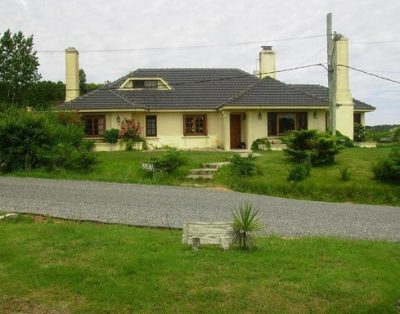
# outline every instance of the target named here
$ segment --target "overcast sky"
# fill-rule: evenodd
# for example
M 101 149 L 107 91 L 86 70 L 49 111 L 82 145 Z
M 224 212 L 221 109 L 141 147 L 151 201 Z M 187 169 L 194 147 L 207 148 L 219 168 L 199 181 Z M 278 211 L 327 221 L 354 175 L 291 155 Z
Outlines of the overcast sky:
M 400 81 L 400 0 L 309 0 L 305 1 L 291 0 L 178 0 L 122 0 L 114 1 L 98 0 L 94 1 L 84 0 L 0 0 L 0 33 L 9 28 L 12 32 L 21 31 L 28 35 L 34 34 L 35 49 L 39 51 L 40 65 L 40 72 L 45 80 L 65 80 L 64 53 L 44 53 L 40 51 L 61 51 L 72 46 L 80 50 L 80 67 L 84 69 L 90 82 L 112 81 L 137 68 L 194 67 L 222 67 L 239 68 L 252 73 L 256 66 L 256 61 L 261 45 L 272 44 L 277 53 L 277 70 L 326 61 L 326 40 L 323 36 L 307 39 L 280 41 L 288 38 L 321 35 L 326 33 L 326 13 L 333 12 L 334 29 L 350 39 L 350 65 L 359 68 Z M 367 125 L 400 123 L 400 85 L 354 72 L 350 72 L 351 90 L 354 97 L 377 107 L 376 112 L 367 114 Z M 327 85 L 326 72 L 320 67 L 277 74 L 277 79 L 290 83 L 313 83 Z M 197 45 L 216 45 L 206 48 L 147 49 L 125 52 L 85 52 L 85 50 L 196 46 Z M 391 40 L 398 42 L 382 44 L 375 43 L 367 44 L 361 43 Z M 234 45 L 234 43 L 255 42 L 250 44 Z

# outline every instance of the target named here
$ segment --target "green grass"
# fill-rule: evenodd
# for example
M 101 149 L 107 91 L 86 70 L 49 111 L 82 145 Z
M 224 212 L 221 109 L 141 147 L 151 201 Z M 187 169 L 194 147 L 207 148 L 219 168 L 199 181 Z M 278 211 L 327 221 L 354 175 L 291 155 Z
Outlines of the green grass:
M 387 156 L 390 152 L 390 148 L 367 149 L 357 148 L 342 150 L 337 156 L 336 162 L 334 165 L 312 168 L 310 177 L 301 182 L 295 183 L 288 182 L 287 177 L 289 169 L 294 165 L 284 157 L 283 152 L 268 152 L 263 154 L 263 157 L 258 159 L 256 163 L 258 170 L 262 174 L 249 178 L 244 178 L 233 181 L 229 179 L 229 170 L 225 169 L 219 173 L 217 179 L 238 191 L 279 196 L 288 198 L 307 199 L 338 202 L 352 202 L 356 203 L 379 204 L 400 205 L 400 184 L 384 183 L 374 179 L 371 167 L 374 162 Z M 342 181 L 340 170 L 347 167 L 349 170 L 350 176 L 348 181 Z
M 181 244 L 181 231 L 136 228 L 123 226 L 50 220 L 40 217 L 0 222 L 0 312 L 15 312 L 38 313 L 44 312 L 105 313 L 159 312 L 168 313 L 230 313 L 234 312 L 259 313 L 398 313 L 395 304 L 400 297 L 400 251 L 398 243 L 360 241 L 319 238 L 286 239 L 273 237 L 258 239 L 258 250 L 246 253 L 235 249 L 224 252 L 216 247 L 206 247 L 195 253 Z
M 94 171 L 89 173 L 63 172 L 49 172 L 44 170 L 24 171 L 13 173 L 13 175 L 45 178 L 91 180 L 151 184 L 184 185 L 198 184 L 206 186 L 224 187 L 239 191 L 291 198 L 339 202 L 347 202 L 375 204 L 400 205 L 400 185 L 380 182 L 374 179 L 371 169 L 373 163 L 389 154 L 391 148 L 385 147 L 373 149 L 354 148 L 342 150 L 337 157 L 337 161 L 334 165 L 322 167 L 314 167 L 311 171 L 311 176 L 303 181 L 294 184 L 287 181 L 288 170 L 294 165 L 285 157 L 283 152 L 265 152 L 256 162 L 258 174 L 250 178 L 232 177 L 228 168 L 222 169 L 216 176 L 214 182 L 200 181 L 193 181 L 185 179 L 190 169 L 200 167 L 201 163 L 223 161 L 233 153 L 215 152 L 184 152 L 188 164 L 172 175 L 156 175 L 152 177 L 141 169 L 140 162 L 162 152 L 126 152 L 98 153 L 98 161 Z M 341 180 L 340 169 L 349 168 L 351 178 L 347 181 Z

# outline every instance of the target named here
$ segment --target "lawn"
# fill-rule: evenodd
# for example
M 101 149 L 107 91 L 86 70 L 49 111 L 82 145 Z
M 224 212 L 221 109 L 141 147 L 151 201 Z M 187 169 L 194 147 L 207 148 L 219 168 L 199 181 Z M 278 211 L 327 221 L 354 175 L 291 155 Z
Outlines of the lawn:
M 186 156 L 187 164 L 172 175 L 158 175 L 152 176 L 142 170 L 140 163 L 154 155 L 160 154 L 163 152 L 140 152 L 136 151 L 126 152 L 98 153 L 98 161 L 94 171 L 89 173 L 63 172 L 51 172 L 40 170 L 16 172 L 12 175 L 51 178 L 108 181 L 150 184 L 185 185 L 193 185 L 223 187 L 238 191 L 291 198 L 339 202 L 347 202 L 375 204 L 400 205 L 400 185 L 379 182 L 374 179 L 371 169 L 373 163 L 389 154 L 390 146 L 374 149 L 351 148 L 342 150 L 337 157 L 336 164 L 329 166 L 312 168 L 311 177 L 299 183 L 288 182 L 287 178 L 288 170 L 294 165 L 286 159 L 283 152 L 264 152 L 256 161 L 258 174 L 250 178 L 231 177 L 228 168 L 220 170 L 213 182 L 188 180 L 184 178 L 191 168 L 198 168 L 203 162 L 211 162 L 224 161 L 233 153 L 217 152 L 190 151 L 182 153 Z M 349 168 L 350 174 L 350 181 L 342 181 L 339 174 L 342 168 Z
M 124 226 L 64 221 L 41 217 L 24 216 L 18 219 L 0 222 L 0 312 L 41 313 L 45 312 L 78 313 L 147 313 L 152 312 L 175 313 L 230 313 L 234 312 L 257 313 L 397 313 L 396 302 L 400 297 L 400 249 L 398 243 L 361 241 L 318 238 L 286 239 L 273 237 L 258 239 L 258 249 L 252 252 L 244 252 L 234 249 L 224 252 L 216 247 L 206 247 L 195 253 L 181 243 L 181 231 L 138 228 Z

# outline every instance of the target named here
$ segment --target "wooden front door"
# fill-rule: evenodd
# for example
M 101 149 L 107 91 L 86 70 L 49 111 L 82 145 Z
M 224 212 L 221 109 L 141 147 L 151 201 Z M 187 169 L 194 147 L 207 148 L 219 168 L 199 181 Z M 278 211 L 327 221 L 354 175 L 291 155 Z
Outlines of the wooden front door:
M 230 117 L 230 145 L 232 149 L 240 148 L 241 140 L 241 115 L 237 114 L 231 114 Z

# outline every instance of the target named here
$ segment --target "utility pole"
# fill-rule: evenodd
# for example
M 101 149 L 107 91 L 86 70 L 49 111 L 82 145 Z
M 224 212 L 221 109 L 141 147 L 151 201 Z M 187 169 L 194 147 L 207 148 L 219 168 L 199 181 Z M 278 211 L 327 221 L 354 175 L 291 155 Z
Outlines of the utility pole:
M 336 36 L 334 36 L 332 26 L 332 13 L 327 14 L 327 44 L 328 78 L 328 84 L 329 90 L 328 94 L 329 102 L 329 127 L 332 135 L 336 135 L 336 91 L 337 75 L 336 52 Z

